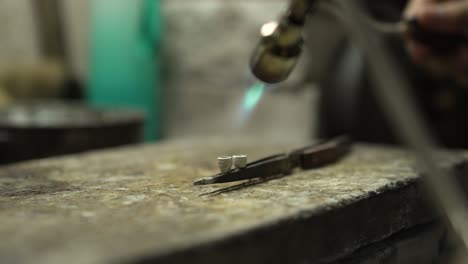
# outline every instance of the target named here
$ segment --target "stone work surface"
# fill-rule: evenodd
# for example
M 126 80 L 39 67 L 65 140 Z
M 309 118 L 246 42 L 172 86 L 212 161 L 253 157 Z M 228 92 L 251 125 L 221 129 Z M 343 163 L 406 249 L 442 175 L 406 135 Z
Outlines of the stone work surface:
M 431 217 L 424 208 L 417 175 L 407 154 L 398 150 L 372 146 L 355 146 L 353 153 L 338 163 L 319 169 L 297 172 L 289 176 L 225 192 L 216 191 L 235 184 L 193 187 L 192 180 L 217 173 L 215 157 L 224 154 L 247 153 L 252 159 L 300 146 L 298 143 L 264 144 L 256 140 L 228 143 L 218 140 L 168 142 L 156 145 L 146 145 L 18 164 L 0 168 L 0 258 L 5 263 L 104 263 L 158 260 L 162 263 L 179 263 L 190 258 L 192 263 L 270 263 L 288 259 L 296 261 L 326 259 L 345 255 L 371 242 L 380 240 L 406 228 L 429 221 Z

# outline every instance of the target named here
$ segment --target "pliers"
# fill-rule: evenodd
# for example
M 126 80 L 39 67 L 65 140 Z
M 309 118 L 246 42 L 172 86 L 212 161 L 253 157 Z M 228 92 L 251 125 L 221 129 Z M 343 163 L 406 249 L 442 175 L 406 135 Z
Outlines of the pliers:
M 266 178 L 283 175 L 291 174 L 292 170 L 296 168 L 300 168 L 304 170 L 316 168 L 324 166 L 334 162 L 346 155 L 351 149 L 351 142 L 345 135 L 331 140 L 323 141 L 319 143 L 291 151 L 288 153 L 282 153 L 266 157 L 256 161 L 249 163 L 243 168 L 233 169 L 227 172 L 218 174 L 214 176 L 196 180 L 193 185 L 204 185 L 231 182 L 261 178 Z

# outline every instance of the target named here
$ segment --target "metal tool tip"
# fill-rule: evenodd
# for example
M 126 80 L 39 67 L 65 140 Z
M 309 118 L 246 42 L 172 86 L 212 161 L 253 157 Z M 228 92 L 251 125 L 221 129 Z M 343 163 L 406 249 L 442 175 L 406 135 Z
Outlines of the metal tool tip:
M 213 177 L 207 177 L 209 178 L 205 178 L 199 179 L 193 182 L 193 185 L 196 186 L 211 184 L 215 182 Z

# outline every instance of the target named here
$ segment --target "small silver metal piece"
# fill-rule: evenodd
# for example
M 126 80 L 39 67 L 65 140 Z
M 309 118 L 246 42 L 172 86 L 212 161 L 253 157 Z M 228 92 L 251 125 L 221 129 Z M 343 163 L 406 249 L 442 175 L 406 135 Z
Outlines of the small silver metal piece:
M 217 158 L 218 163 L 218 167 L 219 167 L 221 173 L 225 173 L 231 170 L 232 166 L 233 160 L 232 156 L 222 156 Z
M 247 155 L 242 154 L 240 155 L 234 155 L 233 158 L 233 163 L 235 168 L 238 169 L 244 168 L 247 164 Z

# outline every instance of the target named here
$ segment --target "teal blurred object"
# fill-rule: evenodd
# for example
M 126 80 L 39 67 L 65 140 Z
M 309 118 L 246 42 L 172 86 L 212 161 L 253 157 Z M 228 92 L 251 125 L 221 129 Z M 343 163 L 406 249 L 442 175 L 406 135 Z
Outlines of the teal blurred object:
M 90 70 L 87 97 L 90 104 L 99 107 L 121 107 L 141 110 L 146 114 L 144 134 L 146 140 L 154 140 L 160 138 L 161 102 L 161 76 L 160 72 L 161 62 L 160 44 L 162 33 L 162 17 L 160 0 L 91 0 L 90 59 Z

